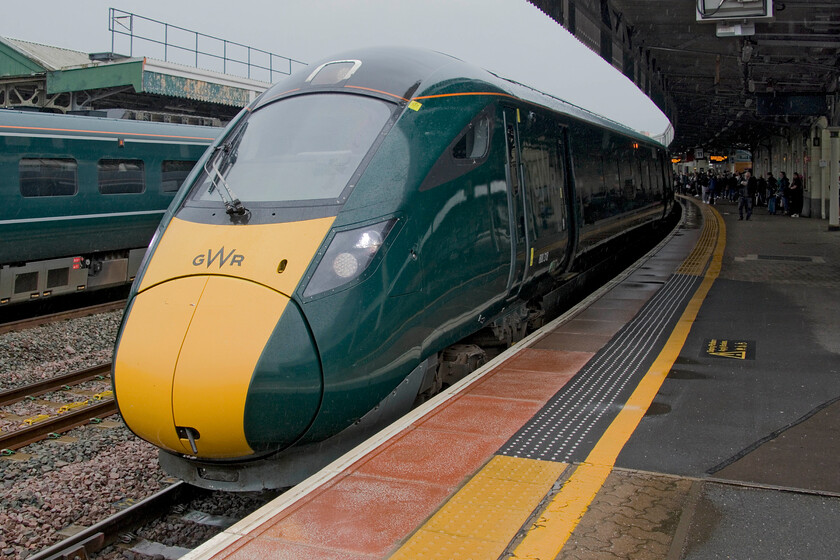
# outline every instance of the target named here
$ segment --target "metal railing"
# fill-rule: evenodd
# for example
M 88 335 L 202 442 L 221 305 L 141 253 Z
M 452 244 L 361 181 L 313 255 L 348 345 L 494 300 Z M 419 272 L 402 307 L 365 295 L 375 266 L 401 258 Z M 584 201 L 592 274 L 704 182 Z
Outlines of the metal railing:
M 115 52 L 117 35 L 128 37 L 129 47 L 129 56 L 134 56 L 134 45 L 135 39 L 162 49 L 162 57 L 164 61 L 191 65 L 232 75 L 270 82 L 274 82 L 276 75 L 290 75 L 294 65 L 306 66 L 304 62 L 238 43 L 191 30 L 114 8 L 109 8 L 109 30 L 112 36 L 111 51 Z

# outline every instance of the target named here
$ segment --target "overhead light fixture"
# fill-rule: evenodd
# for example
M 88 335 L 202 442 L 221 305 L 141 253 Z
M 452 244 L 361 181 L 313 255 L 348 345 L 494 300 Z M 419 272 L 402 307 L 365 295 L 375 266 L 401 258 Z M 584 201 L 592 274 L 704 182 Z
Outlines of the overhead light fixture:
M 721 22 L 716 24 L 716 37 L 750 36 L 755 35 L 755 23 L 739 23 L 735 24 L 726 22 Z

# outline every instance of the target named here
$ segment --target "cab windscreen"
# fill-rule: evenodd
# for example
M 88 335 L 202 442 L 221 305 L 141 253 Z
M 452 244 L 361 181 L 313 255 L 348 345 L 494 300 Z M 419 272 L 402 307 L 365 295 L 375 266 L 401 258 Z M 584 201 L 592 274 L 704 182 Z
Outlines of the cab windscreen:
M 338 202 L 354 173 L 390 118 L 394 105 L 375 98 L 345 94 L 311 94 L 282 99 L 254 111 L 229 131 L 224 141 L 220 143 L 193 189 L 191 202 L 217 201 L 227 193 L 219 193 L 220 188 L 230 191 L 230 198 L 236 198 L 243 203 L 269 203 L 321 200 L 334 204 Z

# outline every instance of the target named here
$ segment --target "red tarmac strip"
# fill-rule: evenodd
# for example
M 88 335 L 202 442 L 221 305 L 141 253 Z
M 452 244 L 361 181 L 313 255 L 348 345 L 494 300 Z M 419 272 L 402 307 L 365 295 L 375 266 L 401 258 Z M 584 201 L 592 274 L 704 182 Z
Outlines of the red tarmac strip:
M 212 557 L 218 559 L 282 558 L 358 559 L 382 558 L 390 553 L 430 516 L 478 470 L 483 466 L 506 441 L 589 361 L 594 354 L 587 352 L 524 348 L 448 401 L 407 427 L 400 433 L 338 475 Z

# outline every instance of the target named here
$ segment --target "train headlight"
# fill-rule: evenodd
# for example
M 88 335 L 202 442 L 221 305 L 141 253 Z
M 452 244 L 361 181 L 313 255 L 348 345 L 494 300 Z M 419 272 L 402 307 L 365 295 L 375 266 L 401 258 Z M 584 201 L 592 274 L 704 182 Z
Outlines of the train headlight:
M 333 270 L 338 277 L 345 279 L 350 279 L 356 276 L 356 274 L 359 268 L 359 261 L 355 256 L 349 253 L 341 253 L 333 260 Z
M 309 297 L 336 288 L 361 276 L 373 260 L 396 221 L 389 220 L 360 228 L 336 233 L 329 245 L 324 256 L 304 291 L 304 297 Z

